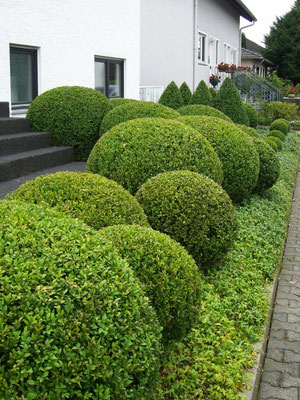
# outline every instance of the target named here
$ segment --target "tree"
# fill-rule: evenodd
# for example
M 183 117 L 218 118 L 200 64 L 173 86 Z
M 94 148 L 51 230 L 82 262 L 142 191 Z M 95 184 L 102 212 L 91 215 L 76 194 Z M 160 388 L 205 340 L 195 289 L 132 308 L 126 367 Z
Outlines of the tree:
M 276 66 L 278 70 L 278 73 L 281 78 L 290 79 L 296 84 L 300 82 L 300 70 L 299 66 L 300 54 L 300 0 L 297 0 L 291 10 L 291 11 L 282 17 L 277 19 L 272 26 L 269 34 L 265 36 L 265 42 L 266 48 L 264 52 L 264 56 L 272 61 Z
M 247 41 L 245 33 L 243 31 L 241 38 L 241 44 L 242 48 L 246 48 L 247 44 Z
M 171 108 L 176 110 L 184 105 L 183 99 L 182 98 L 181 93 L 178 87 L 174 81 L 172 81 L 166 88 L 162 94 L 159 100 L 159 103 L 163 105 Z
M 192 96 L 190 103 L 191 104 L 201 104 L 211 106 L 212 104 L 212 97 L 206 84 L 202 79 L 201 81 L 196 89 L 196 90 Z

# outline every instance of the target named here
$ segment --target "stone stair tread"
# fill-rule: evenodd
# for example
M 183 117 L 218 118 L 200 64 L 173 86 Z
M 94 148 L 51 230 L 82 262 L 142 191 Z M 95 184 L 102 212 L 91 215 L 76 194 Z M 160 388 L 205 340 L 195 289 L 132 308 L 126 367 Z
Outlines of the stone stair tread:
M 0 137 L 0 142 L 3 140 L 20 138 L 38 136 L 44 135 L 48 135 L 51 133 L 47 132 L 20 132 L 20 133 L 2 134 Z
M 22 158 L 26 158 L 38 156 L 40 155 L 54 153 L 59 151 L 63 151 L 68 150 L 73 148 L 71 147 L 65 147 L 61 146 L 57 147 L 51 146 L 53 147 L 49 147 L 32 150 L 24 152 L 17 153 L 11 154 L 10 155 L 0 156 L 0 164 L 2 163 L 14 161 Z

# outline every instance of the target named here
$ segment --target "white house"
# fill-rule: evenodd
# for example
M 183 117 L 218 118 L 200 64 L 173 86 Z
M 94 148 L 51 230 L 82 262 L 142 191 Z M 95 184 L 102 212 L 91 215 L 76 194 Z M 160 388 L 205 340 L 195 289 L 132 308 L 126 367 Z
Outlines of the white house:
M 263 77 L 267 76 L 274 65 L 274 64 L 263 56 L 263 52 L 264 48 L 263 47 L 247 38 L 245 47 L 242 47 L 241 52 L 241 65 L 245 67 L 251 68 L 255 73 Z
M 139 98 L 140 70 L 140 0 L 89 0 L 84 2 L 80 0 L 0 0 L 0 102 L 9 102 L 13 113 L 23 114 L 29 104 L 35 96 L 51 88 L 63 85 L 79 85 L 94 88 L 101 91 L 110 97 L 122 97 Z
M 195 89 L 200 80 L 204 79 L 208 84 L 210 75 L 217 72 L 217 65 L 221 62 L 232 64 L 239 64 L 240 40 L 240 16 L 251 22 L 257 20 L 241 0 L 141 0 L 141 87 L 164 87 L 173 80 L 179 85 L 185 80 L 191 89 Z

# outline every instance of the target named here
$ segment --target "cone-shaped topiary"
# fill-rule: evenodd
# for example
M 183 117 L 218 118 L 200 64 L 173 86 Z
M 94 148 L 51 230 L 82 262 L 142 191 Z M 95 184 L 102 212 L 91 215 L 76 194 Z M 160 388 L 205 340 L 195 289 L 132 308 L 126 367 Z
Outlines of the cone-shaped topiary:
M 123 122 L 140 118 L 155 118 L 176 119 L 179 115 L 176 111 L 160 104 L 150 102 L 142 101 L 136 101 L 116 107 L 107 114 L 104 118 L 101 125 L 100 130 L 100 136 L 115 126 Z
M 278 130 L 282 132 L 286 135 L 287 135 L 290 130 L 290 125 L 288 121 L 284 119 L 278 119 L 274 121 L 273 121 L 270 127 L 270 131 L 274 130 Z
M 183 105 L 185 106 L 189 104 L 192 96 L 192 93 L 189 87 L 186 82 L 183 82 L 179 89 L 183 100 Z
M 192 96 L 191 101 L 190 99 L 190 104 L 201 104 L 211 106 L 212 104 L 212 97 L 210 92 L 206 84 L 202 79 L 201 81 L 197 87 L 196 90 Z
M 126 260 L 144 286 L 144 290 L 156 312 L 160 324 L 163 328 L 163 338 L 165 342 L 181 339 L 186 336 L 197 321 L 200 307 L 200 293 L 201 281 L 199 272 L 194 260 L 182 246 L 163 233 L 147 228 L 132 225 L 130 226 L 119 225 L 106 228 L 99 233 L 118 250 L 122 258 Z
M 153 228 L 167 234 L 187 248 L 199 266 L 204 265 L 208 267 L 213 263 L 220 261 L 227 252 L 233 242 L 235 230 L 237 226 L 235 210 L 227 193 L 216 183 L 203 175 L 188 171 L 173 171 L 160 174 L 144 183 L 138 191 L 136 197 L 144 209 Z
M 248 103 L 244 103 L 244 106 L 248 116 L 249 122 L 249 126 L 253 128 L 256 128 L 258 124 L 258 114 L 256 108 L 252 106 L 252 105 Z
M 145 226 L 149 226 L 147 219 L 141 207 L 133 196 L 120 185 L 102 176 L 87 173 L 69 172 L 59 172 L 54 174 L 49 174 L 38 177 L 20 186 L 17 190 L 6 197 L 10 199 L 17 199 L 28 202 L 55 208 L 58 211 L 62 211 L 71 216 L 80 219 L 95 229 L 99 229 L 107 226 L 123 224 L 129 225 L 134 224 Z
M 233 82 L 231 78 L 226 78 L 223 83 L 220 89 L 218 94 L 217 105 L 218 109 L 231 118 L 233 122 L 249 126 L 249 119 L 245 108 L 243 102 L 237 89 Z
M 210 93 L 212 98 L 211 106 L 215 107 L 216 105 L 217 96 L 217 92 L 214 88 L 210 87 L 209 90 Z
M 161 330 L 154 311 L 139 282 L 126 262 L 121 259 L 116 250 L 95 231 L 84 224 L 56 211 L 31 204 L 5 200 L 0 202 L 0 242 L 1 288 L 0 293 L 1 361 L 0 399 L 81 399 L 85 398 L 96 399 L 146 399 L 154 384 L 159 364 Z
M 223 174 L 221 162 L 209 142 L 200 133 L 176 120 L 167 120 L 159 118 L 145 118 L 126 122 L 115 127 L 101 137 L 92 151 L 87 164 L 87 171 L 100 174 L 116 181 L 133 194 L 137 191 L 140 186 L 149 178 L 154 176 L 161 172 L 182 169 L 191 170 L 208 176 L 220 184 L 223 179 Z
M 174 81 L 172 81 L 166 88 L 162 94 L 159 100 L 159 104 L 169 107 L 175 110 L 176 110 L 184 105 L 180 90 L 179 89 Z
M 178 119 L 178 120 L 189 125 L 205 136 L 214 148 L 222 163 L 223 167 L 224 179 L 222 185 L 234 202 L 239 202 L 250 195 L 257 183 L 259 171 L 259 157 L 250 137 L 233 124 L 215 117 L 203 116 L 184 116 Z
M 124 98 L 114 98 L 109 100 L 112 107 L 114 108 L 122 105 L 131 103 L 139 101 L 139 100 Z
M 278 137 L 283 143 L 286 139 L 286 136 L 282 131 L 278 130 L 272 130 L 268 133 L 267 137 L 271 136 L 274 137 Z
M 76 160 L 86 160 L 99 137 L 99 127 L 104 117 L 111 109 L 111 105 L 108 99 L 101 93 L 93 89 L 84 87 L 72 86 L 65 86 L 52 89 L 43 93 L 33 100 L 28 110 L 27 115 L 31 122 L 32 131 L 40 132 L 45 131 L 51 133 L 53 145 L 60 146 L 72 146 L 74 149 L 74 155 Z
M 253 143 L 259 155 L 260 163 L 260 167 L 258 181 L 256 186 L 253 192 L 260 194 L 270 188 L 275 184 L 279 177 L 280 173 L 280 164 L 279 159 L 277 155 L 274 150 L 270 147 L 268 143 L 261 139 L 253 138 Z
M 281 151 L 283 147 L 283 142 L 277 137 L 273 136 L 269 136 L 264 140 L 271 140 L 276 143 L 278 150 L 279 151 Z
M 278 152 L 280 150 L 277 143 L 273 140 L 274 138 L 275 137 L 271 138 L 273 137 L 267 137 L 265 140 L 265 142 L 269 144 L 274 151 Z
M 253 138 L 256 138 L 261 139 L 261 137 L 257 130 L 251 127 L 244 125 L 238 124 L 234 124 L 244 132 Z
M 181 108 L 177 110 L 181 115 L 204 115 L 217 117 L 223 119 L 227 121 L 232 122 L 230 118 L 220 111 L 210 106 L 202 105 L 190 105 L 182 107 Z

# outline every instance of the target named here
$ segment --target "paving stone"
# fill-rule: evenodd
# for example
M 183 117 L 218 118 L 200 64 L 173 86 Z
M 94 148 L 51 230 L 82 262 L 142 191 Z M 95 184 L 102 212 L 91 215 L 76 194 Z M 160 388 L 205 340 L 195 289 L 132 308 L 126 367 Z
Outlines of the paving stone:
M 261 386 L 260 384 L 260 389 L 258 397 L 259 400 L 298 400 L 298 389 L 293 387 L 294 388 L 281 388 L 275 387 L 265 382 L 262 382 Z

